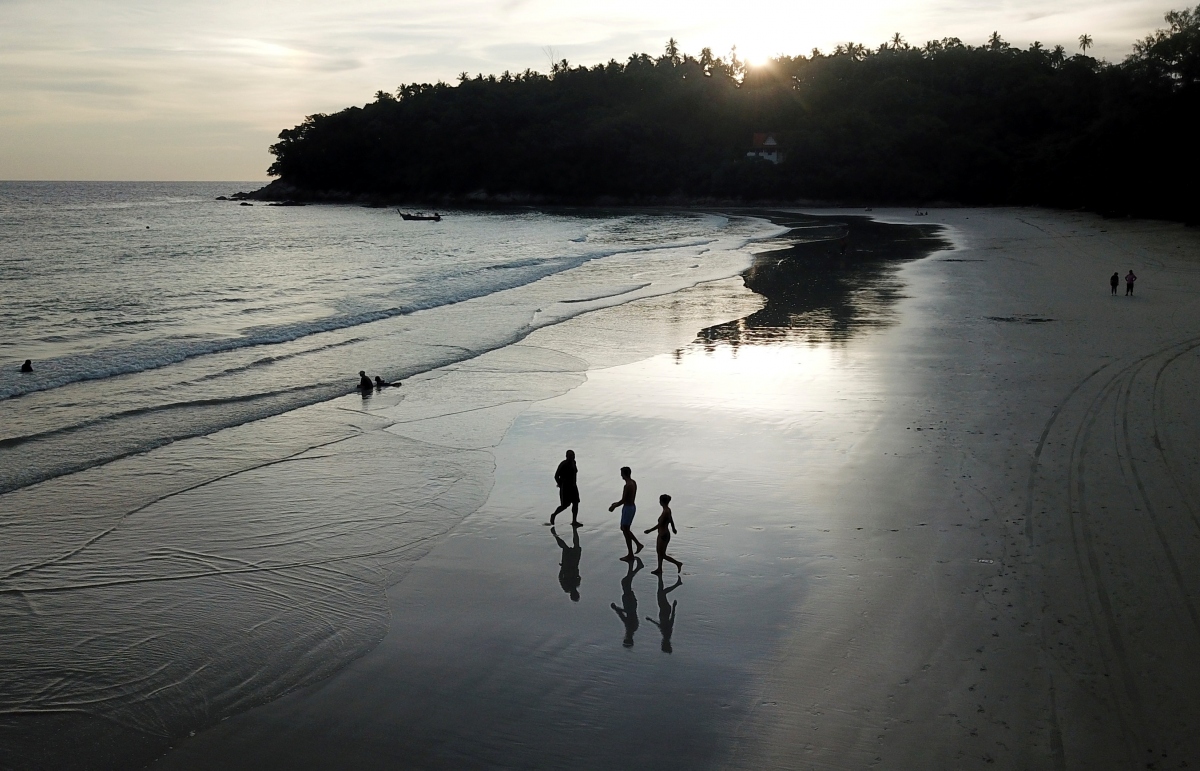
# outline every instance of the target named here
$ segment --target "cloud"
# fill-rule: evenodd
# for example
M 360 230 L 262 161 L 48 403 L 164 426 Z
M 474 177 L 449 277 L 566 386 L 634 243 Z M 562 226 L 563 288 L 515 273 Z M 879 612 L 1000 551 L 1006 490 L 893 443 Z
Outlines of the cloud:
M 261 177 L 271 158 L 265 150 L 280 129 L 297 124 L 305 115 L 362 103 L 402 82 L 452 81 L 460 71 L 491 73 L 547 68 L 546 46 L 575 64 L 623 60 L 636 51 L 658 52 L 672 35 L 693 54 L 706 45 L 722 53 L 733 45 L 749 56 L 804 52 L 850 40 L 881 42 L 897 30 L 912 42 L 952 35 L 979 44 L 995 29 L 1016 46 L 1035 41 L 1074 48 L 1079 33 L 1092 34 L 1098 55 L 1120 60 L 1133 42 L 1160 24 L 1165 7 L 1142 0 L 1011 0 L 1003 4 L 978 0 L 820 0 L 761 0 L 752 9 L 684 0 L 609 0 L 603 5 L 579 0 L 444 0 L 436 4 L 421 0 L 259 0 L 0 0 L 0 131 L 7 137 L 0 158 L 0 178 L 45 174 L 62 178 L 64 158 L 77 165 L 77 176 L 121 175 L 119 158 L 128 153 L 128 178 L 196 175 L 196 148 L 215 154 L 209 165 L 242 178 Z M 170 133 L 155 136 L 152 154 L 129 133 L 134 126 L 171 126 Z M 216 142 L 215 125 L 242 127 Z M 83 136 L 92 156 L 76 151 Z M 244 149 L 230 144 L 230 136 L 249 143 Z

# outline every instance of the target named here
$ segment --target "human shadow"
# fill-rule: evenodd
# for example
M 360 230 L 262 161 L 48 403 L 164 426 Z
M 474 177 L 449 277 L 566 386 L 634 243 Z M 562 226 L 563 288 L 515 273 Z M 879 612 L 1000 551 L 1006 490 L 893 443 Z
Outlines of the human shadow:
M 667 595 L 672 591 L 682 585 L 682 579 L 678 575 L 675 584 L 669 587 L 665 586 L 662 575 L 659 574 L 657 598 L 659 610 L 659 620 L 657 621 L 648 616 L 645 619 L 658 626 L 662 635 L 662 643 L 661 648 L 664 653 L 672 653 L 671 638 L 676 617 L 677 601 L 668 601 Z
M 569 595 L 572 601 L 578 602 L 580 598 L 578 589 L 581 583 L 580 564 L 582 551 L 579 540 L 579 532 L 578 528 L 572 528 L 572 544 L 568 545 L 556 532 L 552 526 L 551 532 L 562 551 L 560 564 L 559 579 L 563 591 Z
M 621 581 L 622 591 L 622 607 L 618 607 L 615 603 L 610 604 L 612 608 L 622 620 L 625 626 L 625 637 L 622 643 L 624 647 L 632 647 L 634 643 L 634 635 L 638 628 L 639 624 L 636 595 L 634 594 L 632 584 L 634 576 L 645 566 L 640 558 L 635 558 L 627 562 L 628 569 L 627 574 Z

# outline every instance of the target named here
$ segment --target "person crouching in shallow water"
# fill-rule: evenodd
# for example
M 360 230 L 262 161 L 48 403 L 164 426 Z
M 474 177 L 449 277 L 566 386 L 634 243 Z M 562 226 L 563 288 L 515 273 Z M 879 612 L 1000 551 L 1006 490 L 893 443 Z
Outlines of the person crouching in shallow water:
M 374 389 L 374 384 L 364 371 L 359 371 L 360 379 L 358 388 L 367 391 Z
M 625 538 L 628 550 L 628 554 L 620 559 L 632 562 L 636 553 L 641 551 L 644 547 L 631 532 L 631 527 L 636 511 L 635 501 L 637 488 L 637 483 L 631 478 L 631 468 L 621 466 L 620 473 L 624 483 L 622 495 L 620 500 L 611 504 L 608 511 L 613 512 L 617 506 L 622 506 L 620 528 Z M 632 548 L 636 544 L 636 551 Z
M 666 549 L 671 537 L 672 530 L 677 534 L 671 510 L 669 506 L 671 495 L 663 494 L 659 499 L 662 509 L 657 525 L 644 531 L 645 535 L 658 530 L 656 546 L 658 561 L 658 567 L 650 573 L 661 576 L 664 559 L 676 565 L 678 571 L 682 571 L 682 563 L 667 554 Z
M 32 373 L 33 369 L 31 361 L 27 359 L 22 365 L 20 369 L 21 373 Z
M 1118 288 L 1120 281 L 1119 272 L 1114 272 L 1110 278 L 1111 294 L 1115 297 L 1118 293 Z

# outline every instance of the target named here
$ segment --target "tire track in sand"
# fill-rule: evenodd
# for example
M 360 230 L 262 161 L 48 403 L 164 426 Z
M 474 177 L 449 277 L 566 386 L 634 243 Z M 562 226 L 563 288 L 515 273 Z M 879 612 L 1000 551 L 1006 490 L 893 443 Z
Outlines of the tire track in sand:
M 1119 678 L 1105 678 L 1122 743 L 1132 762 L 1136 762 L 1147 737 L 1143 699 L 1105 576 L 1106 561 L 1101 556 L 1093 526 L 1097 518 L 1089 501 L 1089 488 L 1086 476 L 1095 449 L 1102 449 L 1097 429 L 1105 412 L 1105 405 L 1116 396 L 1118 457 L 1133 459 L 1129 415 L 1133 399 L 1131 395 L 1137 376 L 1158 357 L 1171 354 L 1156 373 L 1152 400 L 1158 403 L 1163 369 L 1186 353 L 1200 346 L 1200 336 L 1167 344 L 1116 369 L 1110 364 L 1103 365 L 1082 378 L 1055 408 L 1044 427 L 1032 459 L 1027 491 L 1025 533 L 1032 551 L 1035 540 L 1034 509 L 1045 453 L 1054 432 L 1067 432 L 1070 444 L 1066 459 L 1066 528 L 1070 534 L 1070 547 L 1082 587 L 1089 625 L 1092 629 L 1101 671 L 1118 672 Z M 1159 544 L 1170 560 L 1173 583 L 1186 598 L 1186 583 L 1156 512 L 1147 507 Z M 1144 477 L 1132 460 L 1120 470 L 1131 480 L 1137 499 L 1146 503 L 1149 499 Z M 1055 705 L 1051 729 L 1055 766 L 1066 769 L 1067 761 L 1061 742 L 1058 709 Z M 1050 640 L 1051 603 L 1042 607 L 1042 649 L 1056 659 Z M 1162 447 L 1155 427 L 1155 442 L 1165 469 L 1182 493 L 1183 488 Z M 1070 420 L 1082 394 L 1090 392 L 1091 396 L 1078 419 Z M 1194 607 L 1188 598 L 1194 626 L 1200 630 Z M 1097 386 L 1097 375 L 1105 374 Z

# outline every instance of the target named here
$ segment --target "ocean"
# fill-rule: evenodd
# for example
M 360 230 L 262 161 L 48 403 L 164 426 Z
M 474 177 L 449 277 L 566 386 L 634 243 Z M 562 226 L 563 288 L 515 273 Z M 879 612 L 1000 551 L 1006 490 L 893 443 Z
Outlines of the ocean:
M 214 200 L 246 183 L 9 183 L 0 183 L 0 569 L 0 763 L 19 768 L 126 768 L 157 758 L 181 737 L 331 674 L 372 649 L 392 625 L 387 592 L 441 538 L 486 501 L 494 481 L 493 449 L 527 405 L 568 392 L 586 380 L 588 368 L 631 361 L 685 344 L 708 324 L 744 317 L 763 306 L 738 277 L 751 263 L 753 244 L 786 231 L 762 218 L 703 212 L 563 210 L 443 211 L 442 222 L 405 222 L 393 210 L 343 206 L 275 207 Z M 359 369 L 404 385 L 364 394 L 356 392 Z
M 0 183 L 0 329 L 0 493 L 170 443 L 326 400 L 354 389 L 359 369 L 395 381 L 513 343 L 535 329 L 587 311 L 735 274 L 748 264 L 747 244 L 782 231 L 763 220 L 701 213 L 553 212 L 531 210 L 449 212 L 442 222 L 404 222 L 394 210 L 344 206 L 276 207 L 214 200 L 249 183 Z M 34 361 L 33 374 L 18 372 L 25 358 Z

